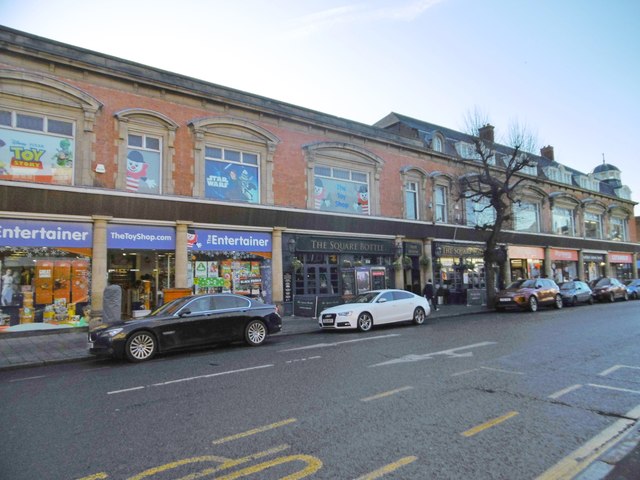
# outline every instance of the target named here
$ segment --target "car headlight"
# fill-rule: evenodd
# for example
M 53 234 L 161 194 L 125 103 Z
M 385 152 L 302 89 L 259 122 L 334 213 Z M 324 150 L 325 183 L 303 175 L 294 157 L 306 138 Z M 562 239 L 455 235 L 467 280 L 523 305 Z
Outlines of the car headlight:
M 110 328 L 112 329 L 108 329 L 103 332 L 102 331 L 102 335 L 107 335 L 105 336 L 113 337 L 122 332 L 123 328 Z
M 353 313 L 353 311 L 347 311 L 345 312 L 341 312 L 337 313 L 337 316 L 351 316 Z

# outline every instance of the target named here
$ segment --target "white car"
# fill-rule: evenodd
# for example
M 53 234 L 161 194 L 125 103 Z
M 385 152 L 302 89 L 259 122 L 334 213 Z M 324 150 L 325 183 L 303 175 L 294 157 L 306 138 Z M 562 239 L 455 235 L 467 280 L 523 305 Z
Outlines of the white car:
M 426 298 L 403 290 L 387 289 L 366 292 L 358 295 L 348 303 L 328 308 L 322 311 L 319 318 L 319 326 L 323 329 L 352 329 L 356 328 L 360 331 L 369 331 L 373 326 L 407 321 L 412 321 L 417 325 L 423 324 L 426 318 L 430 313 L 430 307 Z

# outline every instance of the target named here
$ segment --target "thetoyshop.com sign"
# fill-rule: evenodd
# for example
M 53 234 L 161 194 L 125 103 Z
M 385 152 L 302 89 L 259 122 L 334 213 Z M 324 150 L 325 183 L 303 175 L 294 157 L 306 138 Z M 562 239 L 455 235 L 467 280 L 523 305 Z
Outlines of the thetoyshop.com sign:
M 0 219 L 0 246 L 17 247 L 61 247 L 92 248 L 92 223 L 64 223 L 40 221 Z
M 107 225 L 107 248 L 134 249 L 140 249 L 175 250 L 175 229 L 170 227 L 136 226 L 122 225 Z

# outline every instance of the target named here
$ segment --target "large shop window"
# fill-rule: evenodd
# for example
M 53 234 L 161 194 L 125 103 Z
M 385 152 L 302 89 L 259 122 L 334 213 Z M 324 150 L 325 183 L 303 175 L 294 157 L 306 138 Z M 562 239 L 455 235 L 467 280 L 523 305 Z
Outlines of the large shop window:
M 0 179 L 26 181 L 64 185 L 70 185 L 74 182 L 75 140 L 75 124 L 73 120 L 45 115 L 29 114 L 13 110 L 0 110 L 0 136 L 4 146 L 0 151 Z
M 271 276 L 272 241 L 270 233 L 196 229 L 191 229 L 188 234 L 189 258 L 189 284 L 196 293 L 234 293 L 260 299 L 268 303 L 272 302 L 272 289 Z
M 205 151 L 205 197 L 210 199 L 237 202 L 260 203 L 260 159 L 259 154 L 255 153 L 211 146 L 206 146 Z
M 537 203 L 523 201 L 514 203 L 512 207 L 513 211 L 514 230 L 535 233 L 540 232 L 540 205 Z
M 2 286 L 0 308 L 0 331 L 9 332 L 48 328 L 77 327 L 87 326 L 89 316 L 92 228 L 91 223 L 66 223 L 5 219 L 0 219 L 0 269 L 2 273 Z
M 365 172 L 322 165 L 317 165 L 314 169 L 314 209 L 346 213 L 357 213 L 365 215 L 370 215 L 369 200 L 369 175 Z

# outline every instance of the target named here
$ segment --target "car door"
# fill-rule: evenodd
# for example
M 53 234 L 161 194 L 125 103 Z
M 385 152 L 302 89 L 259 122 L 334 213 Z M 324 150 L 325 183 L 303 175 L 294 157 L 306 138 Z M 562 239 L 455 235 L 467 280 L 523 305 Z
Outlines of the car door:
M 401 321 L 412 320 L 414 311 L 417 305 L 417 297 L 410 292 L 402 291 L 394 291 L 394 297 L 398 314 L 396 321 Z
M 251 316 L 251 302 L 247 299 L 237 295 L 229 294 L 220 294 L 214 296 L 213 303 L 214 309 L 207 321 L 210 334 L 210 338 L 212 342 L 243 339 L 245 326 Z
M 381 294 L 372 305 L 374 321 L 375 324 L 385 324 L 394 322 L 397 315 L 396 305 L 394 299 L 393 292 L 388 291 Z
M 200 345 L 209 343 L 211 334 L 208 327 L 208 318 L 213 314 L 212 295 L 202 295 L 195 298 L 181 309 L 179 313 L 179 318 L 174 321 L 177 342 L 177 346 L 187 346 Z

